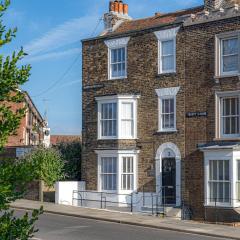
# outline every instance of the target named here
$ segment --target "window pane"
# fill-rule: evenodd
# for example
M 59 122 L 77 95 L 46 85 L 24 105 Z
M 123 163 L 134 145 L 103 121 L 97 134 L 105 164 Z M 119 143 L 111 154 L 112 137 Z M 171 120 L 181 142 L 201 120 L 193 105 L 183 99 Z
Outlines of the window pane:
M 174 69 L 174 56 L 172 55 L 170 56 L 163 56 L 162 59 L 162 71 L 169 71 Z
M 224 176 L 223 173 L 224 175 L 223 168 L 224 164 L 223 166 L 224 162 L 223 161 L 219 161 L 218 164 L 218 170 L 219 176 L 218 180 L 223 180 L 224 179 L 223 176 Z
M 217 161 L 211 161 L 213 165 L 213 180 L 218 180 L 217 167 Z
M 112 49 L 111 52 L 111 63 L 116 63 L 117 61 L 117 50 L 116 49 Z
M 230 200 L 230 183 L 224 183 L 224 194 L 225 192 L 224 197 L 224 202 L 229 202 Z
M 162 56 L 171 55 L 175 54 L 174 53 L 174 41 L 172 40 L 170 41 L 162 41 Z
M 234 54 L 238 53 L 238 39 L 236 38 L 231 39 L 223 40 L 223 55 L 227 55 Z
M 224 161 L 224 176 L 226 177 L 223 179 L 229 181 L 230 180 L 229 175 L 229 161 Z
M 218 187 L 218 202 L 224 202 L 223 195 L 223 186 L 224 186 L 222 182 L 219 182 Z
M 133 117 L 133 104 L 131 103 L 122 103 L 122 118 L 125 119 L 132 119 Z
M 224 72 L 238 71 L 238 55 L 234 55 L 230 56 L 223 56 L 223 72 Z

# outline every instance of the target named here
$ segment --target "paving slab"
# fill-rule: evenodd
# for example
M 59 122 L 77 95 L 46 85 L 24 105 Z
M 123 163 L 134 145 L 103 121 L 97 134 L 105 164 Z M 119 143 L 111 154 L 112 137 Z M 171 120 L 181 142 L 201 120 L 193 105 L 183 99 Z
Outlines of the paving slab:
M 236 239 L 240 240 L 240 227 L 235 227 L 222 225 L 201 223 L 193 221 L 189 221 L 181 220 L 170 218 L 162 218 L 150 216 L 147 216 L 139 214 L 123 213 L 104 210 L 84 208 L 71 206 L 52 204 L 54 203 L 43 203 L 34 201 L 24 200 L 19 200 L 11 204 L 11 208 L 23 209 L 28 210 L 39 209 L 42 205 L 44 210 L 47 213 L 63 215 L 75 217 L 85 218 L 99 220 L 118 223 L 125 224 L 154 228 L 183 232 L 223 238 Z

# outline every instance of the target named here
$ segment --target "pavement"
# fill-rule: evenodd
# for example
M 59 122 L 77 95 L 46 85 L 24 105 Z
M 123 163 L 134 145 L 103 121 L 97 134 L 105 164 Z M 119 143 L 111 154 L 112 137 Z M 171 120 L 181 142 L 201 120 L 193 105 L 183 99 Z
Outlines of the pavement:
M 222 225 L 201 223 L 193 221 L 186 221 L 169 218 L 161 218 L 149 216 L 138 214 L 134 214 L 114 212 L 103 210 L 92 209 L 69 206 L 53 204 L 54 203 L 42 203 L 33 201 L 25 200 L 19 200 L 11 204 L 11 208 L 27 210 L 37 209 L 43 206 L 45 213 L 55 214 L 65 216 L 75 217 L 76 218 L 98 220 L 108 222 L 117 223 L 156 229 L 167 230 L 176 232 L 181 233 L 196 234 L 204 236 L 220 238 L 229 239 L 240 239 L 240 228 Z

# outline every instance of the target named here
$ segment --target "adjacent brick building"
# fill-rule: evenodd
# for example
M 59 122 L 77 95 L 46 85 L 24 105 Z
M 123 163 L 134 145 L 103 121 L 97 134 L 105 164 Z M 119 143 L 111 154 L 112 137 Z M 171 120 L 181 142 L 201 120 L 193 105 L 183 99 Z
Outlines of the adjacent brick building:
M 23 103 L 18 104 L 14 104 L 11 106 L 13 110 L 16 110 L 20 108 L 26 108 L 26 113 L 24 117 L 22 119 L 20 125 L 15 134 L 9 137 L 6 146 L 7 147 L 33 146 L 42 144 L 44 139 L 44 129 L 47 127 L 45 122 L 35 105 L 27 92 L 24 92 L 25 100 Z
M 120 194 L 128 194 L 134 192 L 152 192 L 159 195 L 160 204 L 165 203 L 172 206 L 188 206 L 194 219 L 212 218 L 212 207 L 218 207 L 222 220 L 239 221 L 237 211 L 240 206 L 240 146 L 240 16 L 239 1 L 221 0 L 206 0 L 202 6 L 167 14 L 156 13 L 153 17 L 136 20 L 131 19 L 128 15 L 128 6 L 120 1 L 110 2 L 109 13 L 104 14 L 105 30 L 101 35 L 95 38 L 83 40 L 83 175 L 87 185 L 87 189 Z

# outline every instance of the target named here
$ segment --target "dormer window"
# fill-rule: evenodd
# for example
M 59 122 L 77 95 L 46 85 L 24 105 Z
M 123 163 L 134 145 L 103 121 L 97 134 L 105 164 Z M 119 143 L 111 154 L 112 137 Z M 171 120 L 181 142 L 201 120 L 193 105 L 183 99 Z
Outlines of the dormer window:
M 127 77 L 127 46 L 128 42 L 130 39 L 128 36 L 127 38 L 123 38 L 110 40 L 105 41 L 106 46 L 107 44 L 108 50 L 108 78 L 109 80 L 118 79 L 122 79 Z

